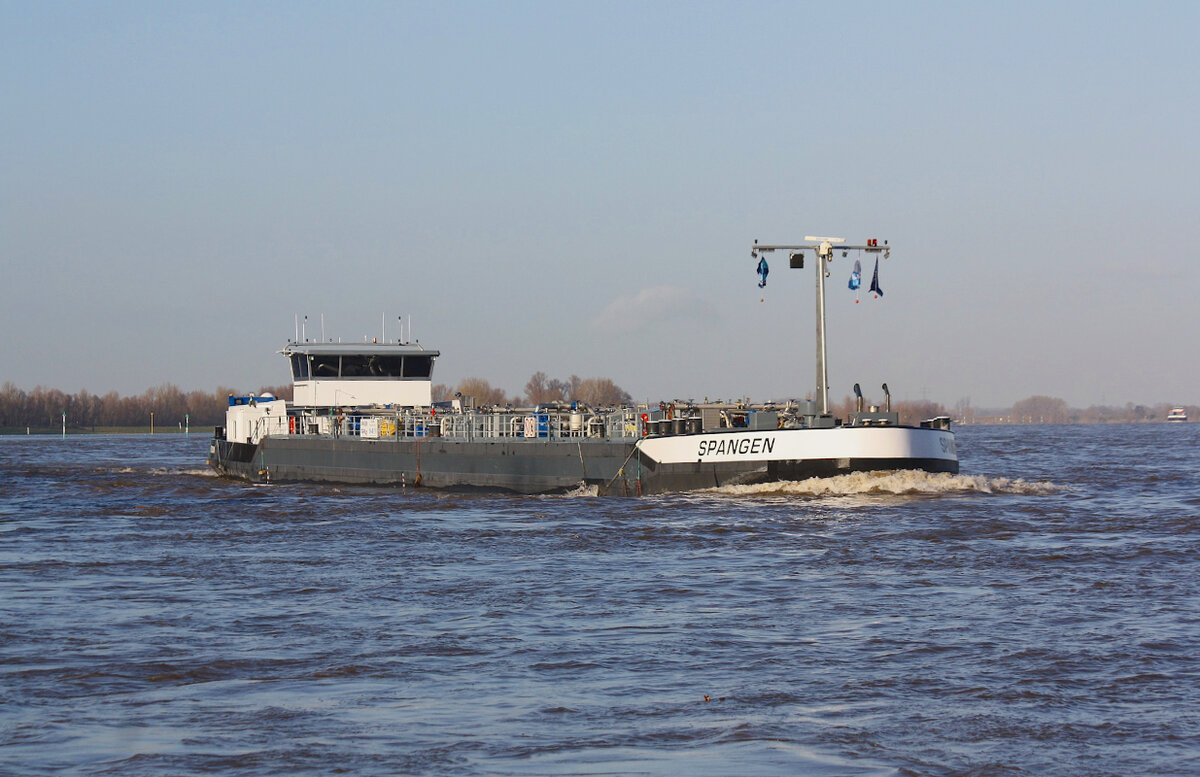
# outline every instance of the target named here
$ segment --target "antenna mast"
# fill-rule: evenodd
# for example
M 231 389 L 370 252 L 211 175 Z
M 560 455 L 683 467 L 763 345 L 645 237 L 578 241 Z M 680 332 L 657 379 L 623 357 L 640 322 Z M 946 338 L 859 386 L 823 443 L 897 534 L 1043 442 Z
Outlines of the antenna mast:
M 884 258 L 890 258 L 890 248 L 886 239 L 881 246 L 876 238 L 867 240 L 865 245 L 839 245 L 845 242 L 845 238 L 805 236 L 806 244 L 792 245 L 759 245 L 756 239 L 752 248 L 752 258 L 757 260 L 760 253 L 768 253 L 777 250 L 790 251 L 790 268 L 803 269 L 804 251 L 811 251 L 816 259 L 816 381 L 820 415 L 829 415 L 828 384 L 826 350 L 825 297 L 824 281 L 828 274 L 828 265 L 833 257 L 835 243 L 843 251 L 856 250 L 883 254 Z

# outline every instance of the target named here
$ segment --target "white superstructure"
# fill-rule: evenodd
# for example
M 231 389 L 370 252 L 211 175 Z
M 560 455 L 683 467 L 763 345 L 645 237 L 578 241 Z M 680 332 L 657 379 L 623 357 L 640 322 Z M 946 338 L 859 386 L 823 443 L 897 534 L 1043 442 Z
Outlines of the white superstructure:
M 286 434 L 289 430 L 289 421 L 286 401 L 267 394 L 260 396 L 229 397 L 229 404 L 226 414 L 226 423 L 225 432 L 227 440 L 240 443 L 257 444 L 263 437 L 274 434 Z
M 432 369 L 439 352 L 423 349 L 419 345 L 376 343 L 324 343 L 299 342 L 290 344 L 281 351 L 291 362 L 294 390 L 293 401 L 296 406 L 318 408 L 349 407 L 429 407 L 432 403 Z

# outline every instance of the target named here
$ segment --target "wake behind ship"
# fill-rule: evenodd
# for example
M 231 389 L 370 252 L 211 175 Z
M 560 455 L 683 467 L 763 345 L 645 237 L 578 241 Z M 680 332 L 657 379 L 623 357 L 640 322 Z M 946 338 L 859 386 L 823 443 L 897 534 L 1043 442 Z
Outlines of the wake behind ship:
M 432 374 L 439 352 L 404 342 L 340 343 L 292 341 L 281 351 L 292 367 L 293 402 L 269 396 L 230 396 L 225 427 L 218 427 L 210 445 L 209 464 L 218 473 L 254 481 L 303 481 L 542 493 L 564 492 L 586 487 L 602 495 L 642 495 L 827 476 L 859 471 L 912 469 L 954 473 L 959 470 L 955 442 L 948 418 L 929 419 L 916 426 L 901 425 L 891 407 L 863 409 L 860 391 L 858 409 L 843 420 L 829 414 L 824 349 L 823 270 L 832 253 L 832 238 L 815 245 L 754 247 L 757 254 L 785 247 L 795 257 L 811 250 L 818 264 L 818 399 L 774 404 L 727 403 L 723 404 L 595 407 L 576 402 L 519 409 L 474 406 L 469 398 L 442 403 L 432 402 Z M 870 241 L 864 246 L 838 246 L 842 250 L 883 251 Z

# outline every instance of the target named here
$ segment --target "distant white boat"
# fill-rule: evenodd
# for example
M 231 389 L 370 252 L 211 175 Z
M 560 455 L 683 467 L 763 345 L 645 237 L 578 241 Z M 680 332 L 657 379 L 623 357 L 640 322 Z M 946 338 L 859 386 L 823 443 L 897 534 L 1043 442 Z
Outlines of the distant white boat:
M 1185 422 L 1189 419 L 1186 410 L 1180 406 L 1172 409 L 1165 419 L 1169 422 Z

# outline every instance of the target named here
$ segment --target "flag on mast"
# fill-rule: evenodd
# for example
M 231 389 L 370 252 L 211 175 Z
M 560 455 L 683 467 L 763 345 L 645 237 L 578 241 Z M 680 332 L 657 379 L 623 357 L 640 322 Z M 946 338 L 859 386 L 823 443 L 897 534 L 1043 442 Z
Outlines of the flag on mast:
M 883 292 L 879 284 L 878 272 L 879 260 L 877 257 L 870 289 L 870 291 L 879 297 L 883 296 Z

